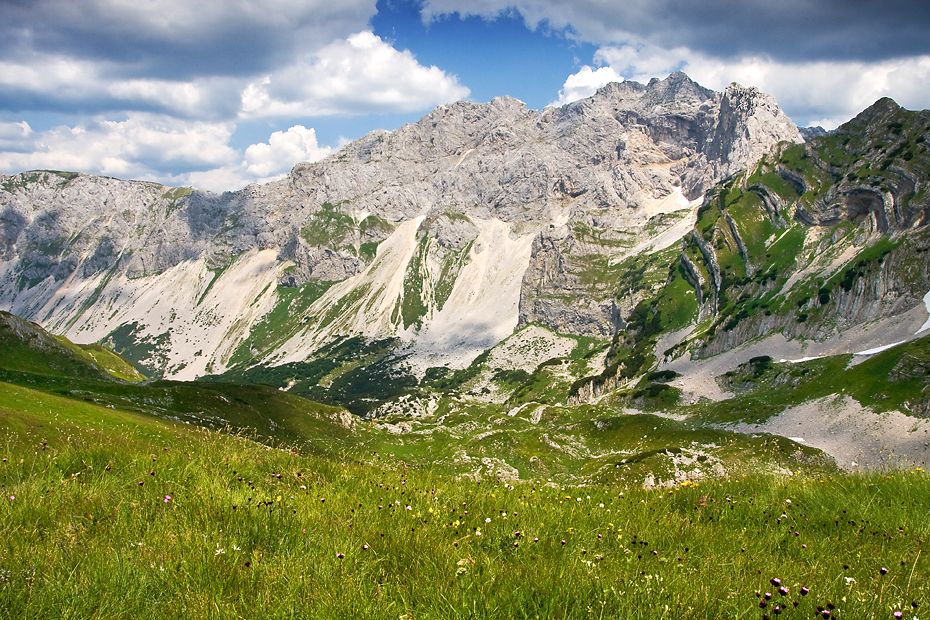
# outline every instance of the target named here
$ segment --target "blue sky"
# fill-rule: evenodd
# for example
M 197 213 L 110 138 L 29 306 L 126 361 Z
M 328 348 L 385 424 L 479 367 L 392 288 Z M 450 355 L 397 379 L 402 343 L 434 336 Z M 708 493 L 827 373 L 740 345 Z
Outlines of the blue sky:
M 930 108 L 930 8 L 924 0 L 647 0 L 317 0 L 220 0 L 204 4 L 175 0 L 0 0 L 0 172 L 8 174 L 40 168 L 81 171 L 224 191 L 279 177 L 300 161 L 319 159 L 375 128 L 392 129 L 417 119 L 437 105 L 464 98 L 479 102 L 510 94 L 536 110 L 591 95 L 603 83 L 625 79 L 644 81 L 682 69 L 704 86 L 721 91 L 731 80 L 772 94 L 797 124 L 836 127 L 884 95 L 911 109 Z

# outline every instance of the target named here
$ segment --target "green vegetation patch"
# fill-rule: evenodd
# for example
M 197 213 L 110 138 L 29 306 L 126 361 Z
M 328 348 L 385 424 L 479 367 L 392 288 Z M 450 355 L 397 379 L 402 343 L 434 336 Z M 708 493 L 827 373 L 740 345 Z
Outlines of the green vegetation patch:
M 327 202 L 322 204 L 319 210 L 313 214 L 309 224 L 300 230 L 301 237 L 310 245 L 317 247 L 329 247 L 336 250 L 341 245 L 351 231 L 355 230 L 356 226 L 354 219 L 349 215 L 341 212 L 337 206 Z
M 438 473 L 423 463 L 381 451 L 347 452 L 336 458 L 270 448 L 247 440 L 88 405 L 51 414 L 52 401 L 30 403 L 27 392 L 0 386 L 0 425 L 3 429 L 0 516 L 0 606 L 9 617 L 108 617 L 191 618 L 277 617 L 299 608 L 307 618 L 535 618 L 644 617 L 757 617 L 778 605 L 785 616 L 812 617 L 830 606 L 833 616 L 890 617 L 893 609 L 917 616 L 930 596 L 930 565 L 923 552 L 930 479 L 923 470 L 850 476 L 816 475 L 787 478 L 754 474 L 729 480 L 688 482 L 671 489 L 646 489 L 621 479 L 643 465 L 696 454 L 686 449 L 606 459 L 600 464 L 616 481 L 581 486 L 467 479 Z M 497 433 L 483 439 L 489 450 L 514 443 Z M 640 435 L 653 432 L 656 420 L 640 417 Z M 528 451 L 547 445 L 528 440 Z M 760 453 L 778 447 L 759 444 Z

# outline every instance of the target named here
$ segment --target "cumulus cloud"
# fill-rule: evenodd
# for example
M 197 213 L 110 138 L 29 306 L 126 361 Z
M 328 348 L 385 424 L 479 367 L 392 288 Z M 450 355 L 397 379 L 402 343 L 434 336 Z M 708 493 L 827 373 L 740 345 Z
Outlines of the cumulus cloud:
M 231 120 L 237 118 L 270 118 L 414 111 L 465 97 L 471 92 L 451 75 L 434 66 L 422 66 L 409 51 L 398 51 L 368 30 L 331 43 L 312 54 L 296 58 L 271 73 L 245 78 L 217 76 L 197 78 L 187 81 L 148 77 L 127 79 L 114 75 L 110 63 L 101 63 L 48 54 L 35 54 L 22 61 L 0 60 L 0 95 L 10 107 L 62 108 L 69 106 L 89 107 L 98 112 L 138 110 L 206 120 Z
M 620 82 L 624 80 L 611 66 L 604 66 L 595 70 L 588 66 L 583 66 L 578 72 L 569 76 L 566 80 L 557 100 L 553 105 L 560 106 L 592 95 L 601 87 L 611 82 Z
M 99 112 L 134 110 L 142 110 L 200 119 L 234 118 L 238 111 L 238 97 L 245 83 L 241 78 L 213 77 L 197 78 L 189 81 L 151 78 L 125 79 L 119 76 L 114 77 L 112 64 L 76 59 L 52 54 L 32 54 L 28 59 L 12 60 L 0 60 L 0 99 L 7 108 L 54 110 L 78 107 Z
M 91 171 L 114 176 L 129 176 L 139 179 L 154 180 L 155 170 L 215 167 L 235 160 L 236 152 L 227 145 L 233 128 L 230 124 L 219 123 L 185 122 L 163 116 L 138 114 L 122 121 L 113 121 L 100 118 L 89 120 L 72 127 L 62 126 L 39 132 L 24 129 L 22 125 L 6 123 L 21 127 L 21 134 L 0 143 L 0 169 L 9 170 L 49 169 Z M 10 135 L 11 131 L 2 131 L 3 136 Z
M 228 146 L 234 124 L 181 121 L 162 115 L 136 114 L 123 121 L 95 119 L 70 127 L 62 126 L 39 132 L 35 131 L 26 123 L 0 122 L 0 170 L 54 169 L 93 172 L 114 177 L 153 181 L 169 185 L 189 185 L 215 191 L 235 190 L 253 182 L 263 182 L 280 177 L 301 161 L 316 161 L 330 153 L 331 148 L 318 145 L 314 130 L 297 125 L 285 131 L 274 132 L 267 143 L 253 144 L 241 152 Z
M 253 144 L 246 149 L 243 165 L 247 173 L 258 179 L 269 178 L 286 172 L 298 162 L 307 161 L 316 161 L 323 158 L 331 152 L 331 148 L 318 145 L 314 129 L 308 129 L 299 124 L 292 127 L 285 132 L 277 131 L 270 136 L 268 143 Z
M 406 112 L 466 97 L 470 91 L 459 83 L 457 79 L 434 66 L 428 67 L 419 64 L 409 51 L 398 51 L 371 32 L 363 31 L 327 46 L 308 59 L 299 61 L 250 84 L 242 93 L 242 112 L 244 117 L 269 116 L 288 117 L 370 112 Z
M 233 0 L 195 4 L 184 0 L 81 0 L 36 0 L 13 2 L 0 0 L 0 119 L 0 172 L 11 173 L 40 168 L 80 171 L 216 190 L 234 190 L 248 183 L 277 178 L 298 162 L 319 159 L 331 150 L 317 142 L 315 131 L 297 123 L 299 117 L 416 111 L 466 96 L 470 91 L 440 68 L 421 66 L 410 52 L 397 50 L 366 29 L 377 0 Z M 238 122 L 269 118 L 291 129 L 273 132 L 266 141 L 241 150 L 229 146 Z M 87 115 L 83 121 L 34 132 L 24 119 L 32 112 Z

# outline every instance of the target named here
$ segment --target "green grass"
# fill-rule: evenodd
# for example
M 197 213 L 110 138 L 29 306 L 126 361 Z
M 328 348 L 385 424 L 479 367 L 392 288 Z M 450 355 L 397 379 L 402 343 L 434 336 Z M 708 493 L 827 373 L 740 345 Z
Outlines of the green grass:
M 583 487 L 553 487 L 537 482 L 471 481 L 441 474 L 422 464 L 381 452 L 347 452 L 335 459 L 270 448 L 244 439 L 86 405 L 64 406 L 50 414 L 51 398 L 0 385 L 0 489 L 0 604 L 4 617 L 221 618 L 253 617 L 360 618 L 758 618 L 784 604 L 783 617 L 814 617 L 818 607 L 833 607 L 834 617 L 889 618 L 895 608 L 919 616 L 930 600 L 930 562 L 924 553 L 930 530 L 927 517 L 930 477 L 918 470 L 847 476 L 778 477 L 758 475 L 651 490 L 620 481 Z M 758 607 L 766 592 L 773 593 L 765 611 Z M 777 578 L 788 593 L 782 596 L 770 580 Z
M 124 358 L 107 348 L 97 344 L 77 345 L 67 342 L 68 345 L 76 347 L 85 356 L 113 377 L 126 381 L 135 382 L 143 381 L 147 378 L 137 371 L 135 367 Z

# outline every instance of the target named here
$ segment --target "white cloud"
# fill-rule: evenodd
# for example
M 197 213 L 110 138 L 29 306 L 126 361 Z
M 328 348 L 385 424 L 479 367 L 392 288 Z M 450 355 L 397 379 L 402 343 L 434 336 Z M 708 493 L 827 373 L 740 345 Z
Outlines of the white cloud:
M 459 99 L 468 95 L 470 90 L 459 84 L 457 79 L 438 68 L 421 66 L 409 51 L 398 51 L 372 33 L 367 31 L 354 34 L 347 39 L 330 44 L 312 56 L 250 83 L 242 95 L 242 115 L 247 118 L 264 117 L 292 117 L 355 113 L 388 112 L 407 112 Z
M 330 147 L 318 145 L 315 131 L 295 123 L 288 130 L 273 132 L 266 143 L 254 144 L 241 151 L 228 146 L 239 120 L 263 118 L 290 119 L 311 116 L 417 111 L 466 96 L 470 91 L 440 68 L 421 66 L 410 52 L 397 50 L 370 32 L 363 31 L 296 56 L 285 54 L 283 67 L 265 76 L 214 76 L 174 79 L 147 76 L 126 78 L 121 67 L 108 60 L 80 60 L 62 54 L 30 52 L 0 60 L 0 98 L 6 93 L 8 101 L 46 99 L 54 109 L 77 107 L 96 109 L 98 113 L 77 124 L 33 132 L 27 123 L 0 122 L 0 171 L 11 173 L 40 168 L 87 172 L 173 184 L 188 184 L 219 191 L 237 189 L 249 183 L 277 178 L 299 162 L 319 160 L 330 152 Z
M 252 144 L 243 153 L 228 145 L 234 126 L 230 123 L 185 122 L 162 115 L 135 114 L 123 121 L 96 119 L 71 127 L 63 126 L 39 132 L 33 131 L 27 123 L 0 123 L 0 169 L 9 172 L 36 169 L 51 169 L 92 172 L 114 177 L 153 181 L 169 185 L 189 185 L 215 191 L 235 190 L 253 182 L 263 182 L 280 177 L 301 161 L 316 161 L 326 156 L 332 149 L 318 145 L 314 130 L 299 125 L 271 134 L 268 143 Z
M 331 152 L 331 148 L 318 145 L 314 129 L 308 129 L 300 125 L 292 127 L 285 132 L 277 131 L 271 134 L 268 143 L 253 144 L 246 149 L 243 165 L 247 173 L 257 178 L 266 178 L 286 173 L 296 164 L 303 161 L 316 161 L 323 158 Z
M 612 67 L 606 66 L 594 70 L 588 66 L 583 66 L 578 72 L 569 76 L 566 80 L 557 100 L 552 105 L 561 106 L 593 95 L 598 89 L 611 82 L 620 82 L 624 80 Z
M 72 127 L 62 126 L 39 132 L 22 132 L 21 139 L 12 144 L 10 140 L 3 142 L 4 150 L 0 154 L 0 170 L 15 171 L 42 168 L 96 172 L 107 175 L 151 179 L 156 170 L 180 166 L 201 167 L 221 165 L 234 159 L 237 153 L 227 145 L 233 129 L 230 124 L 219 123 L 185 122 L 159 115 L 136 114 L 123 121 L 93 119 Z
M 28 58 L 11 61 L 0 60 L 0 92 L 27 94 L 28 99 L 40 98 L 55 102 L 55 107 L 72 105 L 108 110 L 153 110 L 174 115 L 205 119 L 234 117 L 238 110 L 238 97 L 247 80 L 240 78 L 213 77 L 192 79 L 188 81 L 150 78 L 124 79 L 111 63 L 79 60 L 59 55 L 45 54 L 32 54 Z
M 683 48 L 668 50 L 647 45 L 599 48 L 594 59 L 629 79 L 645 82 L 652 77 L 662 77 L 675 70 L 682 70 L 703 86 L 721 91 L 731 82 L 757 87 L 764 92 L 772 94 L 790 117 L 801 126 L 819 124 L 830 130 L 848 120 L 881 97 L 889 96 L 905 108 L 922 109 L 930 103 L 930 55 L 873 62 L 841 61 L 782 62 L 762 57 L 747 57 L 731 60 L 715 58 Z
M 30 0 L 26 2 L 4 2 L 4 18 L 0 23 L 0 39 L 17 55 L 43 50 L 73 57 L 119 65 L 124 75 L 137 78 L 150 76 L 153 67 L 173 69 L 173 73 L 194 76 L 242 75 L 255 72 L 256 67 L 271 67 L 296 53 L 309 53 L 365 27 L 377 11 L 376 0 L 216 0 L 206 2 L 184 0 Z

